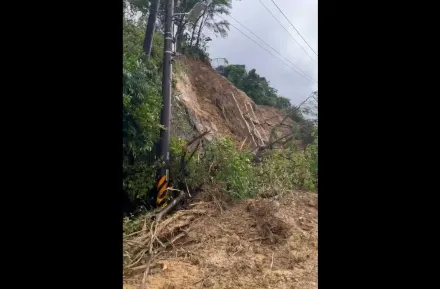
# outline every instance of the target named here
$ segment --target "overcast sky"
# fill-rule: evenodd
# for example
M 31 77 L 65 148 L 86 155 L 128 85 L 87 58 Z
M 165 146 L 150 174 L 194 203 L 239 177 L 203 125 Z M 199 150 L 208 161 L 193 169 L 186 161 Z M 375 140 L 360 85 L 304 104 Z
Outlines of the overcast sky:
M 280 53 L 281 57 L 263 43 L 229 16 L 222 16 L 243 32 L 291 66 L 285 59 L 284 56 L 317 81 L 317 57 L 270 0 L 260 0 L 269 9 L 315 61 L 310 58 L 305 52 L 267 11 L 258 0 L 234 0 L 232 6 L 232 16 Z M 290 99 L 293 104 L 298 104 L 308 96 L 312 91 L 317 89 L 317 84 L 307 80 L 291 69 L 287 67 L 275 57 L 271 55 L 231 26 L 227 39 L 213 37 L 208 31 L 204 31 L 206 35 L 212 38 L 208 50 L 210 58 L 226 58 L 230 64 L 245 64 L 248 71 L 254 67 L 258 74 L 270 81 L 271 86 L 277 89 L 279 94 Z M 317 0 L 273 0 L 283 12 L 314 50 L 318 53 Z

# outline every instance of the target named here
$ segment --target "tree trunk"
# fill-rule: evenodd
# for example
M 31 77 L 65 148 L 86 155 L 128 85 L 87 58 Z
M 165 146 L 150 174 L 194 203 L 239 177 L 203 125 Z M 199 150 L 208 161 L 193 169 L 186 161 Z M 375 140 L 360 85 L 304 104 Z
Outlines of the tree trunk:
M 194 24 L 193 25 L 192 33 L 190 41 L 190 46 L 192 46 L 193 41 L 195 33 L 195 30 L 197 26 L 198 22 L 200 19 L 201 18 L 204 16 L 205 12 L 203 12 L 196 20 Z
M 176 39 L 176 50 L 177 52 L 181 52 L 182 48 L 183 36 L 184 29 L 187 23 L 188 22 L 184 21 L 184 16 L 182 16 L 180 20 L 177 28 Z
M 200 38 L 201 36 L 201 32 L 208 16 L 204 18 L 202 18 L 202 23 L 201 21 L 198 33 L 197 40 L 195 46 L 195 47 L 199 47 Z
M 150 8 L 147 26 L 145 31 L 145 35 L 143 44 L 143 48 L 145 55 L 147 63 L 148 61 L 151 53 L 152 45 L 154 34 L 155 26 L 157 15 L 159 0 L 153 0 L 153 1 Z

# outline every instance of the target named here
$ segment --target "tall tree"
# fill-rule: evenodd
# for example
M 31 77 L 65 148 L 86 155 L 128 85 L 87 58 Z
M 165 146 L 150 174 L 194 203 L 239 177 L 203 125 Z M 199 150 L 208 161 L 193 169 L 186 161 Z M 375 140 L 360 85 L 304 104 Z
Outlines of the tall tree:
M 177 25 L 176 38 L 176 47 L 177 51 L 181 52 L 184 40 L 184 36 L 185 30 L 190 22 L 188 21 L 190 21 L 184 14 L 180 15 L 176 18 L 175 23 Z M 201 0 L 182 0 L 180 1 L 176 1 L 176 7 L 175 9 L 176 13 L 187 13 L 193 9 L 193 7 Z
M 198 31 L 195 47 L 199 47 L 200 42 L 202 33 L 204 26 L 211 30 L 216 34 L 218 34 L 223 38 L 227 36 L 227 32 L 229 29 L 229 22 L 225 20 L 217 21 L 215 20 L 216 15 L 229 15 L 232 7 L 232 0 L 213 0 L 206 8 L 202 15 L 201 20 Z
M 190 40 L 189 45 L 192 46 L 195 35 L 195 32 L 199 22 L 205 15 L 207 11 L 207 9 L 204 9 L 202 13 L 200 14 L 196 20 L 191 23 L 192 25 L 192 31 Z

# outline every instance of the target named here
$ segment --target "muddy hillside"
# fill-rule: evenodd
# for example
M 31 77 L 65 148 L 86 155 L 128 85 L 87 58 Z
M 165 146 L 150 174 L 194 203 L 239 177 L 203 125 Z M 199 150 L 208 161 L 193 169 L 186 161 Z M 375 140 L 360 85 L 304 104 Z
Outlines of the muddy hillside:
M 183 138 L 187 138 L 209 130 L 211 133 L 205 137 L 209 142 L 212 138 L 229 136 L 238 143 L 243 143 L 248 147 L 253 148 L 266 145 L 270 137 L 270 132 L 274 126 L 278 125 L 284 120 L 285 127 L 277 128 L 277 137 L 290 133 L 287 125 L 292 125 L 293 121 L 289 118 L 285 119 L 285 113 L 279 109 L 255 104 L 253 100 L 242 91 L 238 89 L 227 79 L 218 73 L 207 63 L 182 56 L 176 60 L 174 77 L 173 112 L 172 134 Z M 187 122 L 186 130 L 182 125 Z M 184 114 L 186 120 L 181 119 Z

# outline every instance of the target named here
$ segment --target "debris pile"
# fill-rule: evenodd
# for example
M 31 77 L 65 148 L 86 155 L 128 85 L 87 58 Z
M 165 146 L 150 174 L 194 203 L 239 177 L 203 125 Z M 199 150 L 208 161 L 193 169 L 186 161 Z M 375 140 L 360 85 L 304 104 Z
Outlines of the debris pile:
M 124 288 L 156 288 L 160 289 L 171 288 L 294 288 L 309 289 L 317 287 L 317 195 L 313 193 L 291 192 L 278 199 L 265 199 L 241 201 L 221 210 L 212 202 L 198 202 L 190 205 L 189 210 L 181 210 L 156 223 L 148 221 L 151 216 L 147 216 L 143 231 L 124 237 Z

